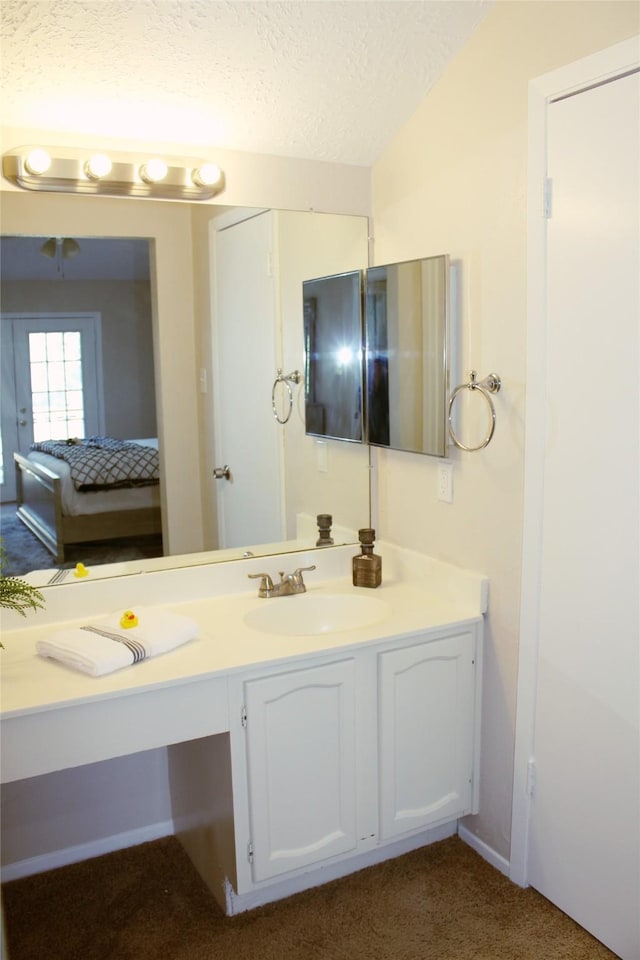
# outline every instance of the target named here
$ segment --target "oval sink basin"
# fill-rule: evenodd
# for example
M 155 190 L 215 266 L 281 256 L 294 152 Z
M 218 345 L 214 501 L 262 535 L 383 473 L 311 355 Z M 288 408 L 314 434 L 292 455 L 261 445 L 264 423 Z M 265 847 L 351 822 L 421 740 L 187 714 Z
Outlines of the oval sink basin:
M 250 628 L 266 633 L 290 636 L 312 635 L 356 629 L 381 621 L 391 614 L 391 607 L 384 601 L 374 597 L 354 595 L 317 595 L 304 594 L 295 596 L 265 600 L 264 605 L 254 609 L 244 616 L 244 621 Z

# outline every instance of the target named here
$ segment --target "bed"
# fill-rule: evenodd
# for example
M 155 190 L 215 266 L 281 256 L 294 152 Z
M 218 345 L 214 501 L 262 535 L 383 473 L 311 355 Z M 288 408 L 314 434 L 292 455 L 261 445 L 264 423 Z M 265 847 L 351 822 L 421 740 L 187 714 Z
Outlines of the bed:
M 72 478 L 70 465 L 64 460 L 38 450 L 33 450 L 26 456 L 15 452 L 17 515 L 53 556 L 56 563 L 64 563 L 66 545 L 101 540 L 110 540 L 162 534 L 159 481 L 133 486 L 103 486 L 99 489 L 78 489 Z M 145 447 L 158 447 L 156 438 L 131 441 Z

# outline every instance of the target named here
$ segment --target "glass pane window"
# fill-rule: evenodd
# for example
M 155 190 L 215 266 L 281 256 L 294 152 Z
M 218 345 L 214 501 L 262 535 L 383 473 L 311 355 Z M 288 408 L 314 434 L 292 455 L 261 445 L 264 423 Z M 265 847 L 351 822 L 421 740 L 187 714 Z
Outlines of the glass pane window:
M 29 356 L 31 379 L 34 441 L 72 437 L 83 437 L 85 433 L 82 381 L 81 337 L 79 331 L 29 333 Z
M 52 391 L 64 391 L 66 383 L 66 374 L 65 365 L 63 362 L 55 361 L 47 365 L 48 388 Z
M 46 362 L 46 333 L 31 333 L 29 337 L 29 350 L 31 363 L 42 362 Z
M 41 392 L 46 393 L 48 388 L 47 364 L 44 362 L 32 362 L 30 366 L 31 376 L 31 387 L 32 393 Z
M 79 331 L 68 331 L 64 333 L 64 351 L 65 361 L 69 363 L 74 360 L 81 361 L 81 336 Z

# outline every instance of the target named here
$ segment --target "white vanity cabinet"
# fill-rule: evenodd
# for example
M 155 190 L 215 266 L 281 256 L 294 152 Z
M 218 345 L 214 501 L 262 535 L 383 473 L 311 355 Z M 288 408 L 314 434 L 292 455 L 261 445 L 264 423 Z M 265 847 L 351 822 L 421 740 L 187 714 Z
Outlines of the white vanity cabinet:
M 237 710 L 238 724 L 231 724 L 237 894 L 244 894 L 319 867 L 356 857 L 367 854 L 418 835 L 474 811 L 474 785 L 477 779 L 477 723 L 479 700 L 478 654 L 482 627 L 480 623 L 359 647 L 352 655 L 330 656 L 287 671 L 278 670 L 241 678 L 231 696 L 232 712 Z
M 47 605 L 33 625 L 3 618 L 2 687 L 2 783 L 25 783 L 25 796 L 45 790 L 46 801 L 34 805 L 36 813 L 50 804 L 50 830 L 41 846 L 49 870 L 52 850 L 61 865 L 86 837 L 73 823 L 73 806 L 64 797 L 76 798 L 83 779 L 107 775 L 98 762 L 118 761 L 132 753 L 166 749 L 166 809 L 171 811 L 171 827 L 222 908 L 231 914 L 295 893 L 453 834 L 459 817 L 477 811 L 483 616 L 487 609 L 487 578 L 384 543 L 386 575 L 380 591 L 358 591 L 343 571 L 351 568 L 352 546 L 289 555 L 289 569 L 317 565 L 317 582 L 308 592 L 336 601 L 327 610 L 352 610 L 355 596 L 372 600 L 381 620 L 304 634 L 290 632 L 306 598 L 265 601 L 238 587 L 238 580 L 265 569 L 260 558 L 222 563 L 47 588 Z M 67 624 L 73 608 L 78 626 L 107 610 L 125 609 L 133 604 L 164 605 L 171 595 L 173 608 L 198 623 L 198 638 L 179 649 L 95 679 L 37 656 L 37 641 Z M 12 833 L 30 838 L 16 847 L 15 871 L 32 870 L 42 823 L 27 804 L 11 804 Z M 112 847 L 148 838 L 150 823 L 132 837 L 128 803 L 114 789 L 108 822 L 125 824 L 110 840 Z M 282 633 L 255 625 L 255 611 L 281 610 L 287 626 Z M 65 789 L 48 795 L 41 774 L 55 774 Z M 65 847 L 56 847 L 57 823 L 64 823 Z M 104 848 L 103 824 L 97 822 L 95 842 Z
M 436 640 L 424 640 L 378 653 L 379 690 L 379 724 L 380 840 L 385 841 L 444 820 L 455 818 L 471 811 L 473 778 L 475 644 L 472 634 L 466 631 Z
M 253 880 L 259 882 L 357 848 L 356 815 L 355 660 L 351 658 L 247 681 L 244 685 L 244 714 L 241 707 L 241 722 L 245 724 L 250 834 L 248 854 Z

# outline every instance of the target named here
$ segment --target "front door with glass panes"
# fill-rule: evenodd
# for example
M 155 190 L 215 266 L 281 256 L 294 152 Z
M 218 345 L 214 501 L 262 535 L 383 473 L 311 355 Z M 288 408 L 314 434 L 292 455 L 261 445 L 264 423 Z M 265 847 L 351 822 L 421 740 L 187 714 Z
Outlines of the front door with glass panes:
M 89 436 L 103 433 L 101 339 L 99 313 L 87 313 L 78 315 L 3 314 L 1 321 L 2 349 L 2 430 L 1 497 L 3 502 L 15 500 L 15 477 L 12 454 L 16 450 L 26 455 L 33 441 Z

